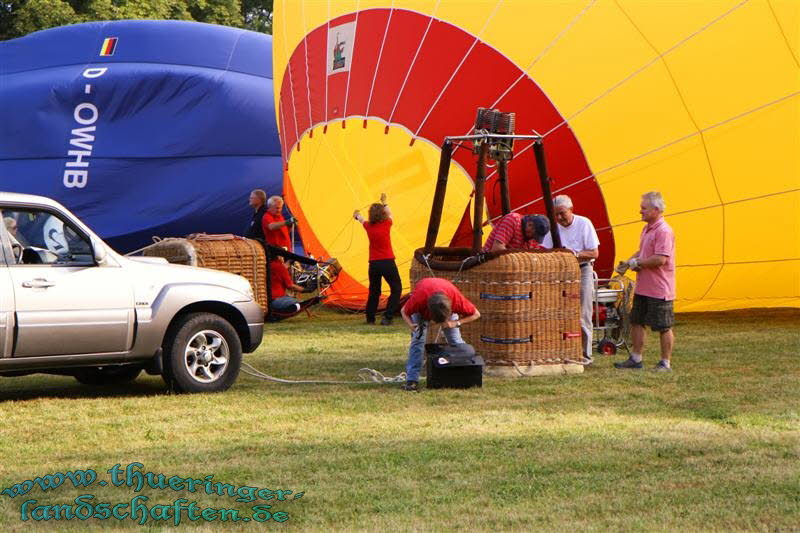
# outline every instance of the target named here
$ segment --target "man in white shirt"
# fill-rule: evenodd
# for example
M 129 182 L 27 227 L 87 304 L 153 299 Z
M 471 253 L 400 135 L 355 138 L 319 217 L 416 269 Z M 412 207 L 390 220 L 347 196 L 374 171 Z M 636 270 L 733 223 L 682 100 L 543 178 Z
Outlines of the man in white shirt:
M 594 281 L 593 276 L 593 262 L 598 256 L 599 240 L 592 222 L 587 218 L 573 213 L 573 203 L 568 195 L 559 195 L 554 198 L 554 209 L 563 248 L 571 249 L 576 256 L 580 265 L 581 275 L 581 311 L 582 345 L 586 364 L 592 362 L 593 300 Z M 543 239 L 542 245 L 547 248 L 552 248 L 552 237 L 549 232 Z

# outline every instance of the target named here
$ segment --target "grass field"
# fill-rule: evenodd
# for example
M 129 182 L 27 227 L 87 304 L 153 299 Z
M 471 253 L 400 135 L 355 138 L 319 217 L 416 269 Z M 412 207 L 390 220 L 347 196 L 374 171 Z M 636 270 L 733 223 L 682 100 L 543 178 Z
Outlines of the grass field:
M 482 390 L 403 392 L 393 385 L 281 385 L 241 375 L 235 387 L 221 395 L 167 395 L 159 378 L 145 376 L 121 389 L 88 388 L 67 377 L 35 376 L 0 380 L 0 489 L 45 474 L 78 469 L 96 469 L 99 479 L 88 488 L 62 486 L 46 493 L 37 488 L 14 498 L 0 494 L 0 530 L 19 531 L 33 527 L 79 531 L 88 527 L 141 528 L 132 520 L 21 521 L 21 503 L 35 498 L 37 505 L 71 502 L 83 493 L 97 496 L 92 502 L 122 503 L 141 493 L 151 507 L 184 498 L 205 507 L 241 509 L 241 517 L 250 516 L 252 505 L 273 505 L 269 510 L 289 513 L 287 522 L 262 524 L 191 521 L 184 512 L 181 526 L 208 530 L 241 529 L 408 531 L 479 530 L 800 531 L 800 310 L 774 310 L 678 316 L 672 374 L 614 370 L 606 357 L 582 375 L 518 380 L 486 379 Z M 371 367 L 393 376 L 403 370 L 408 335 L 403 327 L 362 326 L 363 317 L 322 312 L 312 320 L 300 317 L 268 327 L 262 347 L 246 361 L 272 375 L 297 379 L 352 379 L 360 367 Z M 112 465 L 142 462 L 144 471 L 224 483 L 304 493 L 301 498 L 243 503 L 232 497 L 182 490 L 100 486 Z M 644 357 L 649 367 L 656 362 L 654 337 Z M 165 524 L 148 520 L 144 527 L 156 531 Z

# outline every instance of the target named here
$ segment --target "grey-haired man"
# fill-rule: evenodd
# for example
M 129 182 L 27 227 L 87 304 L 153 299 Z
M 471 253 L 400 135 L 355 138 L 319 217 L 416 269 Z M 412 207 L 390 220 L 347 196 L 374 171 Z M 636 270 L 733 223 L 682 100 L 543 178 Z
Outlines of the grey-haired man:
M 593 313 L 593 292 L 594 288 L 593 263 L 598 256 L 599 239 L 590 219 L 573 213 L 573 204 L 571 198 L 565 194 L 554 197 L 554 210 L 560 236 L 563 247 L 571 250 L 575 255 L 580 265 L 581 277 L 581 315 L 582 345 L 585 363 L 592 363 Z M 552 248 L 552 237 L 549 231 L 542 241 L 543 247 Z

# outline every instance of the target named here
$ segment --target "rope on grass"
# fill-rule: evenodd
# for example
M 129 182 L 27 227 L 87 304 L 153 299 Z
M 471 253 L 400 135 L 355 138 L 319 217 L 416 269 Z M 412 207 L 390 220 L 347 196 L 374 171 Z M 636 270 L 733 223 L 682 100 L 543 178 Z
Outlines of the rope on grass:
M 274 377 L 264 373 L 256 369 L 247 363 L 242 362 L 241 368 L 244 373 L 263 380 L 286 384 L 389 384 L 396 384 L 405 383 L 407 373 L 403 372 L 393 377 L 387 377 L 377 370 L 366 368 L 361 368 L 357 373 L 359 380 L 347 381 L 304 380 L 292 380 Z
M 590 366 L 593 364 L 593 360 L 586 358 L 585 359 L 581 361 L 577 361 L 569 359 L 564 359 L 564 363 L 567 364 L 573 364 L 585 366 Z

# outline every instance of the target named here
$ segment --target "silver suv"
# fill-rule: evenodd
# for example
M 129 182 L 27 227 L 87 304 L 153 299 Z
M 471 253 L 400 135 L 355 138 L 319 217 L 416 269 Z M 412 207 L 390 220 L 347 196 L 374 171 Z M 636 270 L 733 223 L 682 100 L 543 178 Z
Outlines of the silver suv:
M 228 389 L 238 376 L 243 352 L 252 352 L 261 344 L 264 314 L 253 298 L 252 288 L 245 278 L 220 271 L 169 264 L 161 258 L 127 257 L 117 254 L 62 205 L 45 197 L 0 192 L 0 212 L 4 223 L 0 227 L 0 375 L 11 376 L 40 372 L 69 375 L 86 384 L 117 383 L 134 380 L 142 370 L 162 375 L 167 384 L 182 392 L 213 392 Z

